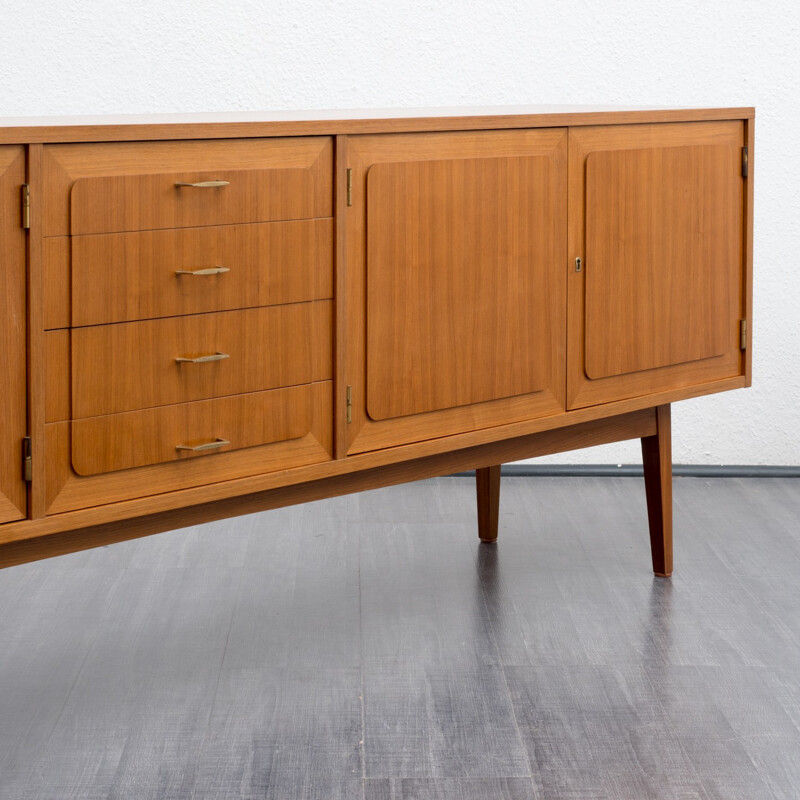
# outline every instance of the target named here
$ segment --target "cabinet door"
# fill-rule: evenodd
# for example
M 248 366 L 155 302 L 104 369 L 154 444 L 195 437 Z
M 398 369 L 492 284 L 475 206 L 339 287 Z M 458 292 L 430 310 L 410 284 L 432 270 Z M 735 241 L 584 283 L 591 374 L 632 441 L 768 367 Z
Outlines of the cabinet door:
M 344 429 L 347 452 L 354 453 L 557 413 L 564 410 L 566 207 L 566 133 L 565 129 L 443 133 L 348 137 L 344 160 L 351 173 L 351 205 L 345 208 L 346 288 L 347 319 L 344 382 L 351 387 L 351 420 Z
M 570 130 L 570 257 L 582 259 L 581 269 L 572 268 L 569 281 L 568 404 L 574 408 L 714 381 L 743 374 L 739 327 L 743 312 L 744 254 L 744 182 L 741 169 L 744 125 L 741 121 L 676 124 L 588 127 Z
M 25 181 L 25 152 L 22 146 L 0 146 L 0 373 L 3 377 L 3 390 L 0 394 L 0 523 L 23 518 L 26 514 L 26 488 L 22 474 L 22 439 L 26 434 L 26 273 L 25 234 L 21 224 L 21 188 Z

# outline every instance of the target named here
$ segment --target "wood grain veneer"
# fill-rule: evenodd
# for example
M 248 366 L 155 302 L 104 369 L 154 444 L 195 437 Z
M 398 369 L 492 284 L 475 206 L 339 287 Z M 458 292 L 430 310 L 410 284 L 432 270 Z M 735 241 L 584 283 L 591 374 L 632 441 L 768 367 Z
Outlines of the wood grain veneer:
M 653 568 L 655 575 L 668 578 L 673 572 L 672 499 L 671 411 L 669 404 L 656 407 L 656 433 L 650 436 L 642 437 L 641 442 L 647 506 L 649 522 Z
M 328 380 L 332 377 L 331 330 L 331 301 L 317 301 L 250 309 L 173 317 L 163 319 L 76 328 L 71 331 L 72 381 L 72 415 L 75 419 L 172 404 Z M 197 358 L 219 353 L 228 356 L 222 360 L 197 363 L 176 362 L 176 357 Z
M 26 414 L 7 439 L 10 469 L 0 464 L 0 499 L 7 483 L 23 500 L 0 527 L 0 563 L 7 564 L 253 510 L 476 467 L 480 538 L 496 540 L 502 461 L 633 437 L 642 438 L 654 572 L 671 572 L 670 402 L 748 385 L 751 379 L 753 109 L 526 108 L 418 113 L 288 114 L 117 120 L 74 120 L 64 125 L 0 122 L 0 140 L 27 146 L 0 147 L 0 157 L 13 156 L 1 173 L 0 232 L 9 232 L 2 277 L 12 289 L 1 300 L 27 312 L 27 332 L 0 321 L 0 335 L 10 334 L 22 371 L 9 360 L 10 400 Z M 26 491 L 20 470 L 20 438 L 27 432 L 33 440 L 32 480 Z M 32 224 L 27 235 L 19 225 L 19 189 L 23 180 L 31 186 Z M 175 359 L 220 351 L 231 358 L 200 364 L 176 364 Z M 176 278 L 175 270 L 222 266 L 229 272 Z M 229 438 L 221 452 L 174 449 Z M 176 188 L 175 183 L 215 180 L 225 186 Z M 748 147 L 748 173 L 742 174 L 742 146 Z M 749 323 L 740 343 L 740 319 Z
M 545 311 L 542 296 L 561 308 L 565 279 L 559 265 L 564 238 L 563 217 L 559 226 L 553 160 L 547 155 L 376 163 L 367 171 L 367 370 L 366 407 L 369 418 L 377 421 L 549 390 L 560 380 L 552 355 L 564 345 L 553 336 L 560 333 L 559 321 Z
M 26 269 L 26 237 L 20 225 L 20 189 L 25 180 L 26 161 L 24 148 L 19 146 L 0 147 L 0 370 L 4 385 L 0 398 L 0 523 L 25 517 L 27 509 L 26 487 L 22 479 L 21 456 L 21 440 L 26 434 Z
M 569 270 L 568 381 L 568 407 L 572 408 L 745 374 L 739 339 L 739 321 L 745 313 L 742 285 L 745 266 L 742 245 L 745 224 L 744 183 L 741 172 L 742 121 L 662 125 L 592 127 L 570 130 L 570 188 L 569 241 L 570 259 L 583 258 L 582 271 Z
M 741 145 L 682 146 L 589 152 L 586 164 L 586 329 L 585 372 L 591 380 L 723 356 L 731 349 L 731 330 L 735 333 L 741 310 L 736 282 L 741 270 L 741 235 L 743 215 L 741 165 Z
M 346 259 L 346 225 L 348 202 L 353 201 L 348 190 L 350 172 L 348 165 L 348 136 L 336 136 L 335 141 L 334 172 L 334 293 L 335 299 L 334 308 L 334 386 L 347 387 L 347 379 L 346 362 L 343 353 L 348 332 L 347 316 L 348 312 L 345 265 Z M 335 459 L 342 459 L 346 454 L 348 439 L 348 395 L 346 388 L 343 393 L 341 390 L 334 392 L 334 413 L 333 426 Z
M 267 491 L 296 483 L 300 484 L 401 463 L 405 461 L 462 450 L 551 430 L 578 428 L 585 422 L 626 415 L 637 410 L 647 411 L 657 405 L 745 387 L 744 377 L 724 380 L 572 411 L 566 413 L 484 428 L 461 434 L 330 460 L 319 457 L 319 442 L 330 434 L 323 424 L 313 446 L 313 455 L 303 464 L 284 464 L 279 453 L 269 462 L 269 469 L 260 464 L 248 473 L 243 469 L 238 473 L 243 477 L 229 477 L 230 469 L 190 473 L 194 482 L 182 480 L 198 462 L 159 465 L 86 478 L 71 474 L 69 463 L 69 422 L 47 425 L 47 449 L 52 457 L 47 473 L 47 498 L 53 502 L 48 506 L 49 518 L 6 523 L 0 529 L 0 543 L 54 533 L 79 527 L 100 525 L 113 520 L 138 516 Z M 200 461 L 200 465 L 217 464 L 227 458 L 238 457 L 237 468 L 254 449 L 239 453 L 219 454 L 213 463 Z M 165 489 L 158 495 L 142 494 L 156 482 Z M 593 446 L 588 440 L 583 446 Z
M 44 235 L 86 234 L 331 216 L 332 210 L 332 140 L 328 137 L 305 138 L 129 143 L 103 143 L 88 145 L 53 145 L 45 148 Z M 176 188 L 177 182 L 199 182 L 225 180 L 231 185 L 211 188 Z
M 45 372 L 46 393 L 45 398 L 45 416 L 46 422 L 53 422 L 70 419 L 71 393 L 70 368 L 71 364 L 70 345 L 70 332 L 67 328 L 46 331 L 44 338 Z
M 70 254 L 71 238 L 67 236 L 42 238 L 38 240 L 41 246 L 43 276 L 41 284 L 43 298 L 43 322 L 45 330 L 68 328 L 71 324 L 71 275 Z M 106 265 L 105 274 L 114 273 Z
M 0 528 L 0 567 L 2 567 L 135 538 L 180 527 L 381 487 L 527 458 L 634 438 L 653 436 L 656 432 L 655 414 L 651 408 L 641 411 L 550 430 L 517 438 L 494 441 L 458 450 L 376 466 L 367 466 L 376 453 L 355 458 L 362 463 L 347 471 L 337 471 L 337 462 L 330 462 L 332 469 L 327 475 L 320 473 L 316 478 L 233 497 L 218 496 L 213 491 L 205 501 L 199 497 L 196 504 L 178 509 L 163 509 L 163 495 L 148 498 L 146 508 L 138 501 L 95 507 L 83 512 L 52 516 L 27 528 L 33 536 L 3 540 Z M 69 519 L 71 523 L 67 533 L 61 526 L 59 517 Z M 134 512 L 141 506 L 144 513 Z
M 754 168 L 755 151 L 754 146 L 755 120 L 747 117 L 744 121 L 744 138 L 748 153 L 748 174 L 745 191 L 744 212 L 745 225 L 742 232 L 744 259 L 744 272 L 742 283 L 744 314 L 743 318 L 747 320 L 746 347 L 744 353 L 744 371 L 747 387 L 752 385 L 753 329 L 753 234 Z
M 171 230 L 77 236 L 71 237 L 71 325 L 79 326 L 289 303 L 332 297 L 333 263 L 333 223 L 331 219 L 306 220 L 239 225 L 219 225 Z M 59 246 L 46 261 L 46 268 L 54 272 L 69 271 L 69 251 Z M 211 267 L 225 267 L 229 272 L 212 275 L 176 275 L 177 270 L 193 271 Z M 60 243 L 67 238 L 55 237 L 46 241 Z M 55 323 L 64 318 L 63 311 Z
M 494 465 L 476 469 L 476 485 L 478 524 L 479 540 L 486 543 L 493 543 L 497 541 L 499 522 L 499 506 L 501 475 L 501 465 Z
M 44 324 L 44 289 L 42 215 L 33 212 L 43 183 L 44 146 L 32 143 L 27 149 L 27 171 L 26 178 L 30 188 L 31 206 L 27 243 L 27 432 L 31 440 L 31 461 L 29 473 L 30 480 L 28 488 L 28 517 L 33 520 L 41 519 L 46 513 L 45 481 L 45 446 L 46 400 L 47 395 L 46 376 L 47 360 Z
M 278 473 L 286 477 L 299 468 L 330 461 L 332 454 L 330 419 L 332 403 L 330 381 L 297 388 L 310 402 L 310 406 L 303 399 L 302 408 L 310 412 L 308 432 L 298 438 L 255 446 L 202 453 L 198 456 L 173 458 L 174 453 L 166 452 L 170 459 L 164 463 L 122 469 L 86 476 L 79 475 L 72 466 L 72 446 L 71 425 L 69 421 L 46 425 L 46 448 L 51 457 L 46 466 L 47 512 L 57 519 L 69 511 L 104 506 L 111 508 L 119 503 L 147 496 L 152 503 L 156 494 L 160 497 L 189 490 L 194 486 L 203 497 L 211 486 L 221 487 L 232 481 Z M 187 414 L 183 406 L 172 406 L 171 419 L 158 418 L 162 409 L 155 409 L 149 420 L 142 418 L 149 412 L 137 412 L 79 421 L 87 425 L 83 432 L 87 435 L 114 433 L 113 422 L 120 419 L 128 432 L 138 425 L 142 435 L 152 435 L 158 429 L 151 424 L 161 422 L 161 430 L 170 435 L 193 432 L 177 430 L 176 425 L 201 421 L 210 425 L 219 419 L 210 412 L 222 412 L 224 425 L 229 428 L 246 427 L 248 420 L 239 419 L 238 411 L 256 408 L 257 413 L 269 413 L 276 404 L 279 414 L 295 414 L 286 404 L 296 397 L 297 392 L 290 390 L 273 390 L 269 392 L 211 401 L 201 401 L 206 407 Z M 253 428 L 263 427 L 265 431 L 273 423 L 268 420 L 256 419 Z M 216 435 L 204 429 L 200 435 L 212 438 Z M 99 422 L 99 428 L 94 427 L 92 420 Z M 238 445 L 243 441 L 229 438 Z M 149 421 L 152 427 L 142 427 Z M 247 432 L 251 438 L 256 434 Z
M 346 302 L 349 309 L 366 309 L 366 314 L 347 314 L 345 381 L 352 386 L 352 422 L 347 429 L 349 454 L 557 412 L 564 409 L 564 357 L 566 205 L 566 130 L 545 130 L 350 137 L 347 146 L 352 175 L 352 206 L 346 209 Z
M 0 143 L 121 141 L 278 136 L 302 136 L 444 131 L 626 124 L 665 123 L 708 120 L 752 119 L 756 113 L 753 107 L 695 108 L 641 108 L 605 105 L 540 105 L 507 106 L 368 109 L 206 113 L 146 115 L 54 116 L 0 118 Z
M 280 441 L 285 442 L 302 438 L 310 432 L 314 417 L 312 384 L 167 406 L 73 420 L 71 424 L 72 467 L 80 475 L 92 475 L 154 464 L 192 459 L 213 459 L 216 454 Z M 178 449 L 205 445 L 224 440 L 224 446 L 214 450 Z

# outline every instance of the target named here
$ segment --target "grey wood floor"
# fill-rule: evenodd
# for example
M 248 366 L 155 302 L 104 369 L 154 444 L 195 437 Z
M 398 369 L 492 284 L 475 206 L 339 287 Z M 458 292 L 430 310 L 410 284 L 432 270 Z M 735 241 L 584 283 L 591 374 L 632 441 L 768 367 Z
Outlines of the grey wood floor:
M 498 546 L 477 544 L 472 481 L 445 478 L 226 521 L 0 571 L 0 799 L 11 800 L 157 799 L 492 800 L 797 799 L 800 793 L 800 481 L 794 479 L 679 479 L 675 481 L 676 573 L 671 581 L 651 577 L 642 481 L 632 478 L 504 478 Z

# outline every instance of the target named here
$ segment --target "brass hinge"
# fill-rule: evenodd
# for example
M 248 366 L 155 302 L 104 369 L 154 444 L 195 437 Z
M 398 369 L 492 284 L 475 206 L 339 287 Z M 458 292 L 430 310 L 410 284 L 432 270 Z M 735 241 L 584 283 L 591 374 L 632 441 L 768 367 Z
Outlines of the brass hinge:
M 346 391 L 346 421 L 349 425 L 352 421 L 352 387 L 348 384 Z
M 748 147 L 744 146 L 742 149 L 742 177 L 747 179 L 748 175 Z
M 25 230 L 30 228 L 30 188 L 28 183 L 22 184 L 21 191 L 21 201 L 22 207 L 21 220 L 22 226 Z
M 747 319 L 740 319 L 740 350 L 746 350 L 747 344 Z
M 346 174 L 346 203 L 347 207 L 352 206 L 352 169 L 347 167 Z
M 25 436 L 22 440 L 23 473 L 23 478 L 25 482 L 32 482 L 32 441 L 30 436 Z

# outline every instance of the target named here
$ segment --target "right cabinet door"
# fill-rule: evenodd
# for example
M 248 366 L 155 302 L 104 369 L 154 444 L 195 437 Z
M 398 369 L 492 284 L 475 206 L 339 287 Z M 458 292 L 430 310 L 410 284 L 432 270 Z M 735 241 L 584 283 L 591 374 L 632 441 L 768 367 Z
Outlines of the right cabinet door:
M 704 383 L 742 374 L 744 366 L 740 345 L 740 320 L 743 314 L 745 213 L 742 168 L 743 125 L 741 121 L 651 125 L 605 126 L 569 129 L 569 237 L 571 258 L 568 321 L 568 407 L 575 408 Z

